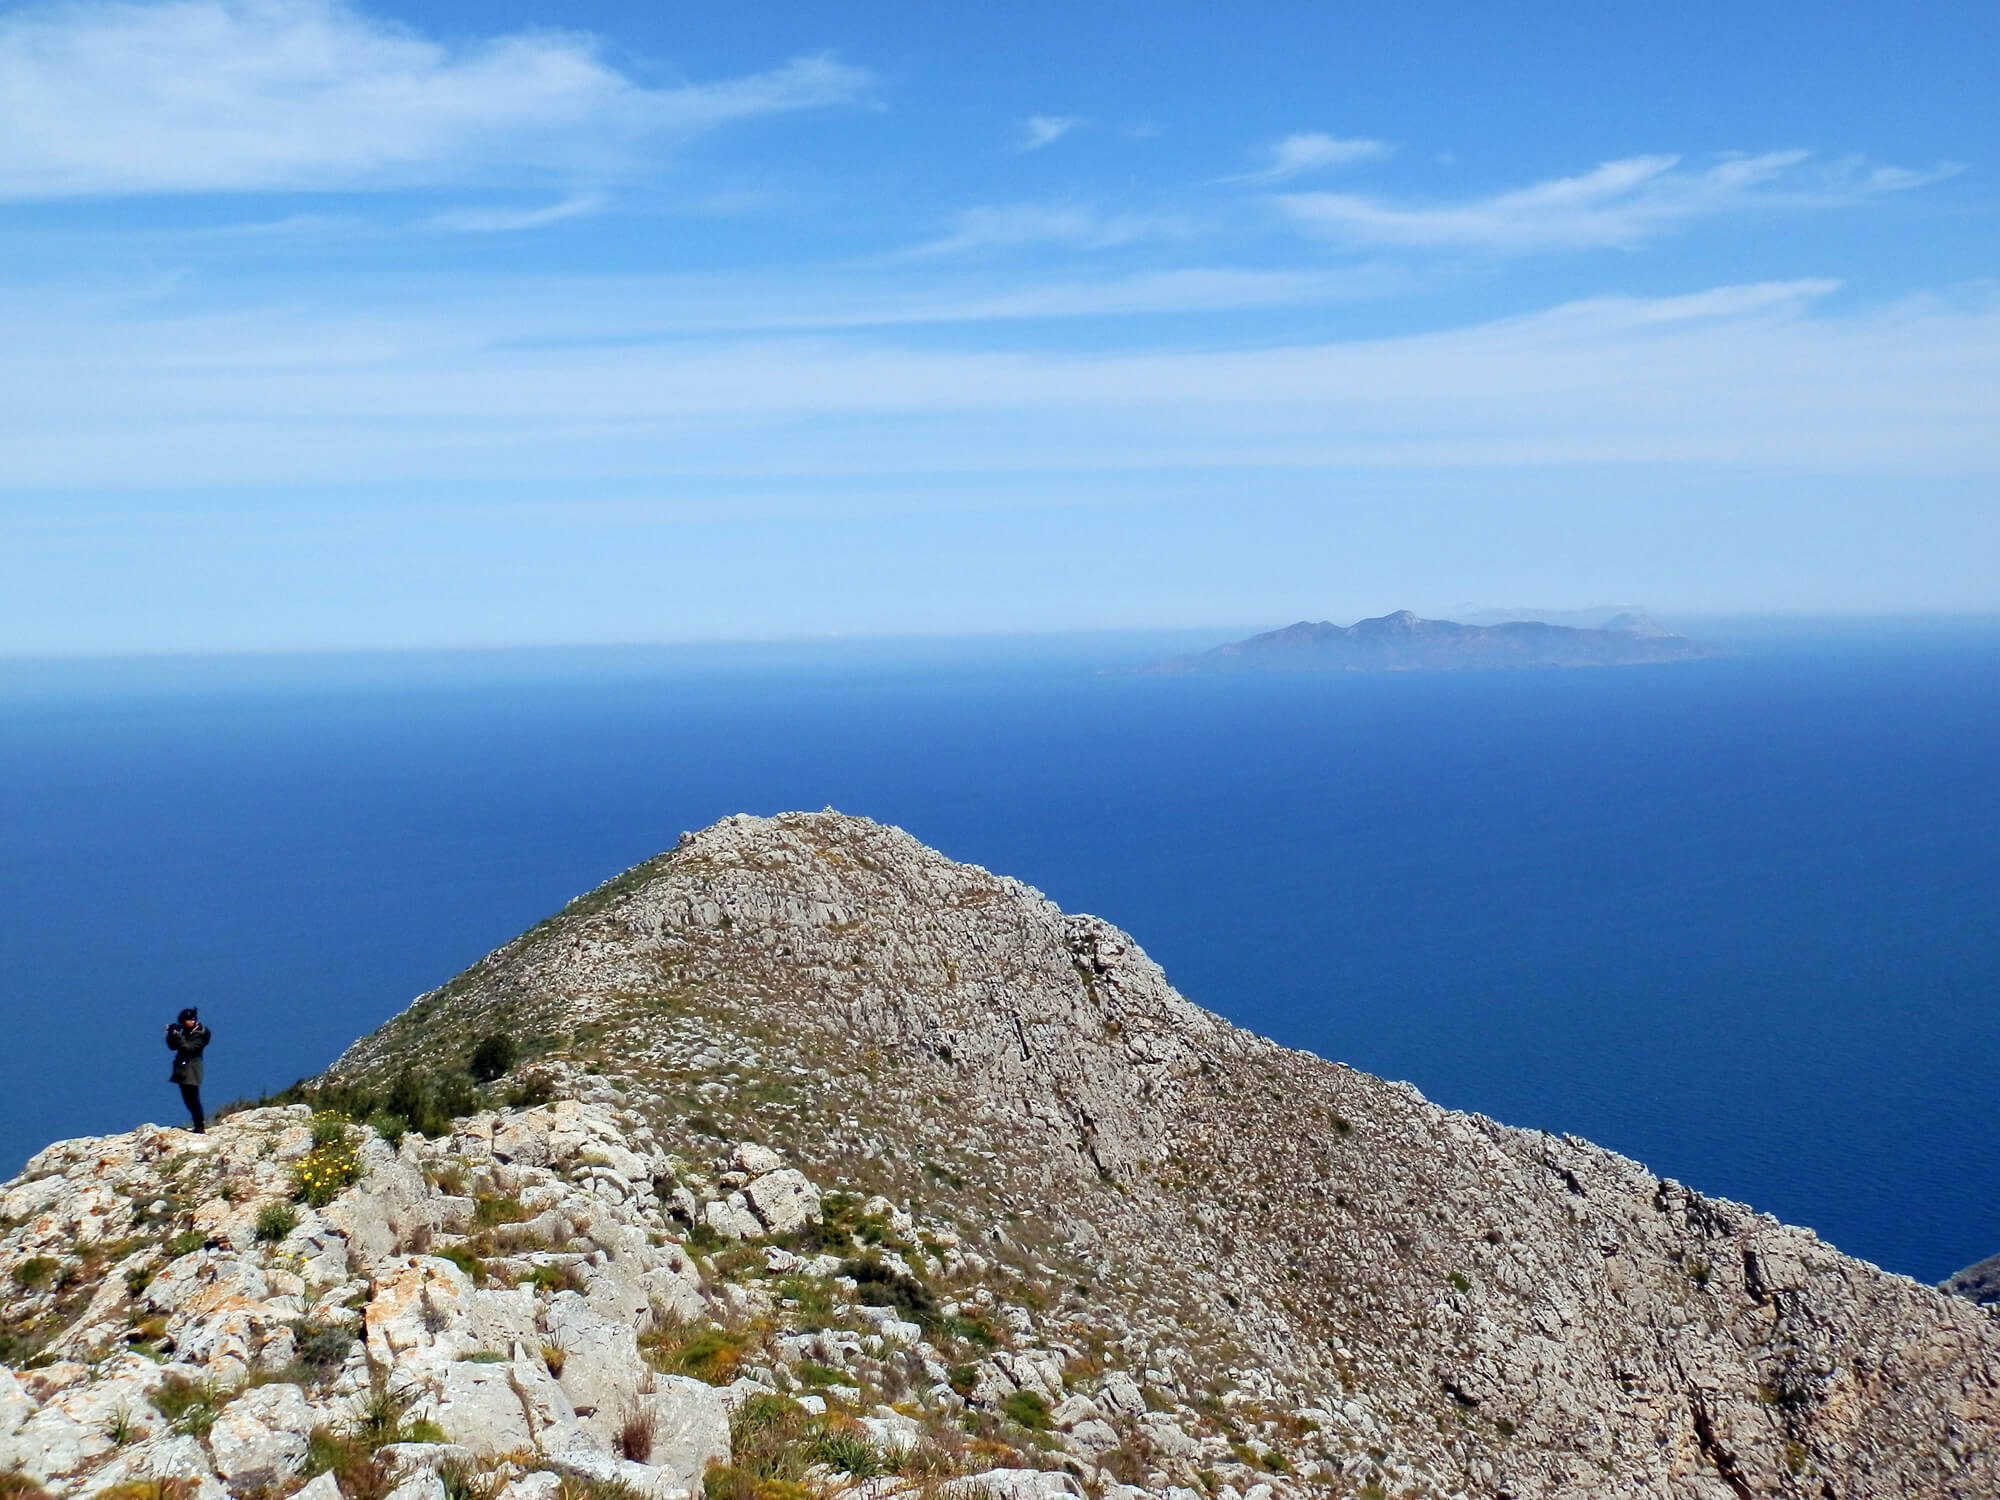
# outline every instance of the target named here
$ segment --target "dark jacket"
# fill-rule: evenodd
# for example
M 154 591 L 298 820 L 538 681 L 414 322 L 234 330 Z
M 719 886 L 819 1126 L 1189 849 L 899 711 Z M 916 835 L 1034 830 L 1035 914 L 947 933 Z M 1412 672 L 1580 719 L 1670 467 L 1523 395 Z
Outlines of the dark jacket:
M 170 1073 L 170 1081 L 177 1084 L 200 1085 L 203 1081 L 203 1053 L 211 1038 L 208 1028 L 197 1021 L 185 1026 L 177 1022 L 167 1028 L 166 1043 L 176 1054 Z

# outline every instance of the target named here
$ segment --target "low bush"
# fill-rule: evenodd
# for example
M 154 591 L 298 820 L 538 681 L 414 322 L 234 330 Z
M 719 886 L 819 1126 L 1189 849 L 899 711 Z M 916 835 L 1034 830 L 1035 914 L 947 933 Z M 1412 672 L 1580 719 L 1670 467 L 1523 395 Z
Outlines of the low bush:
M 254 1236 L 257 1241 L 266 1242 L 281 1241 L 297 1227 L 299 1220 L 297 1212 L 290 1204 L 281 1202 L 266 1205 L 259 1213 L 255 1222 Z
M 18 1264 L 12 1273 L 14 1281 L 24 1289 L 37 1290 L 50 1283 L 59 1267 L 59 1262 L 47 1256 L 34 1256 Z
M 1016 1423 L 1033 1431 L 1046 1431 L 1052 1426 L 1052 1415 L 1047 1400 L 1037 1392 L 1021 1388 L 1006 1397 L 1001 1404 L 1001 1410 Z
M 345 1328 L 333 1325 L 297 1323 L 293 1325 L 296 1360 L 316 1373 L 337 1369 L 344 1364 L 355 1341 L 355 1336 Z
M 493 1032 L 481 1039 L 473 1049 L 468 1059 L 467 1070 L 474 1079 L 482 1083 L 495 1081 L 510 1071 L 518 1057 L 519 1048 L 515 1038 L 509 1032 Z
M 344 1136 L 339 1140 L 314 1147 L 294 1168 L 295 1196 L 313 1207 L 324 1207 L 360 1177 L 360 1165 L 354 1146 Z
M 735 1378 L 748 1342 L 746 1334 L 716 1327 L 682 1324 L 663 1326 L 640 1338 L 641 1351 L 652 1365 L 663 1372 L 688 1375 L 714 1385 L 726 1386 Z

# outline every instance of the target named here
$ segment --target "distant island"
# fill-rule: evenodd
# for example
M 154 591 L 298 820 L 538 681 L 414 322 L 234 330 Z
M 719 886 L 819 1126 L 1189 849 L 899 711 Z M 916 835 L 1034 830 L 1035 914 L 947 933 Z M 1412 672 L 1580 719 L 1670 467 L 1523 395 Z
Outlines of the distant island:
M 1344 627 L 1330 622 L 1301 622 L 1200 653 L 1167 659 L 1138 670 L 1157 675 L 1232 672 L 1364 672 L 1606 667 L 1687 661 L 1720 655 L 1716 649 L 1667 631 L 1645 614 L 1621 613 L 1599 628 L 1576 628 L 1535 621 L 1517 621 L 1485 626 L 1426 619 L 1404 610 Z

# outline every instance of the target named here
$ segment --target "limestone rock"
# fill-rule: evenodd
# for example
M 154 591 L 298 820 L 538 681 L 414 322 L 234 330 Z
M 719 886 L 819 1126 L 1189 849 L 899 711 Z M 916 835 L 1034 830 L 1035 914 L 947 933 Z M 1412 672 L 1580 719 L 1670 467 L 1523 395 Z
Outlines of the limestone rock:
M 273 1486 L 295 1474 L 303 1463 L 314 1418 L 301 1390 L 295 1385 L 279 1383 L 252 1388 L 229 1402 L 218 1415 L 208 1439 L 217 1472 L 232 1489 Z
M 765 1230 L 774 1235 L 787 1235 L 795 1232 L 821 1217 L 820 1192 L 804 1174 L 795 1169 L 783 1168 L 769 1171 L 753 1180 L 743 1191 L 750 1207 Z

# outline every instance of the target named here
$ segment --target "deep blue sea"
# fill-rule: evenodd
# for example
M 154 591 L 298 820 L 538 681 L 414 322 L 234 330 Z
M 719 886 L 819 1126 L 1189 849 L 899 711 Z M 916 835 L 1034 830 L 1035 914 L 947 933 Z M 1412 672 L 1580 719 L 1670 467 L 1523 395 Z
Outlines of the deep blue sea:
M 953 856 L 1011 874 L 1130 929 L 1190 998 L 1284 1042 L 1415 1084 L 1439 1103 L 1596 1140 L 1694 1186 L 1814 1227 L 1843 1249 L 1929 1282 L 2000 1248 L 2000 623 L 1705 624 L 1739 655 L 1680 666 L 1589 672 L 1211 679 L 1104 674 L 1191 643 L 1134 637 L 941 645 L 0 665 L 0 965 L 9 1029 L 0 1157 L 7 1172 L 48 1139 L 178 1117 L 160 1027 L 189 1002 L 214 1026 L 208 1096 L 254 1095 L 316 1070 L 349 1040 L 588 887 L 724 813 L 832 806 L 899 824 Z

